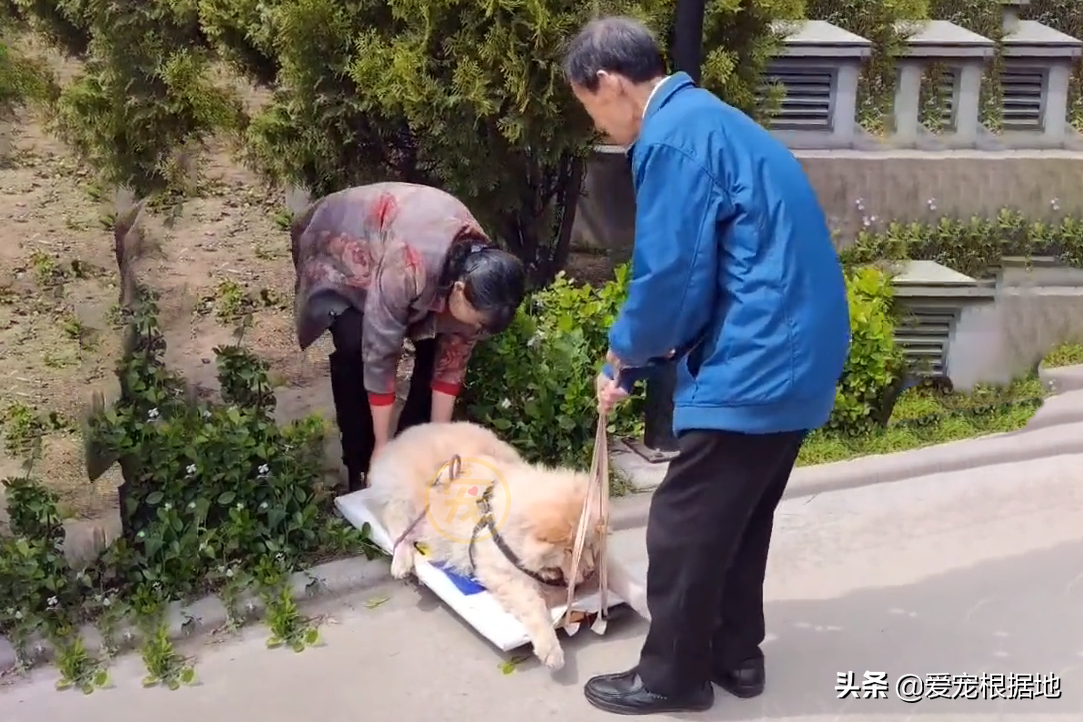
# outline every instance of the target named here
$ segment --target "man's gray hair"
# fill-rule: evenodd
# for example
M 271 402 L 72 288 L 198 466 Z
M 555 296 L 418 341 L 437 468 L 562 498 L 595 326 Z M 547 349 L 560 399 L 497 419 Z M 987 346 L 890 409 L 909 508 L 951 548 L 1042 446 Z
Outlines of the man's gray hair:
M 597 91 L 599 81 L 598 72 L 603 71 L 620 75 L 635 83 L 645 83 L 665 75 L 666 69 L 661 48 L 653 33 L 641 22 L 630 17 L 612 16 L 592 20 L 571 40 L 567 47 L 563 65 L 564 73 L 568 81 L 591 92 Z

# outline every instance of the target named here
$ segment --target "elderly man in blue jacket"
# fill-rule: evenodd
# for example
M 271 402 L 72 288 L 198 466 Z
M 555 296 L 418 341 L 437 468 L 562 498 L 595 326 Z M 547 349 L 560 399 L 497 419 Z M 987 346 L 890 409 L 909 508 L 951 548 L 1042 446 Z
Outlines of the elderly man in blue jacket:
M 644 25 L 629 18 L 611 17 L 592 21 L 570 43 L 563 68 L 573 90 L 600 130 L 630 149 L 636 197 L 636 232 L 629 297 L 610 332 L 610 358 L 598 381 L 599 409 L 606 412 L 627 395 L 630 383 L 656 360 L 674 355 L 679 366 L 673 425 L 680 450 L 653 498 L 646 534 L 648 558 L 647 601 L 652 620 L 637 666 L 626 672 L 596 677 L 586 683 L 585 694 L 594 706 L 620 715 L 703 710 L 713 705 L 713 682 L 740 698 L 761 694 L 765 678 L 762 645 L 765 635 L 763 588 L 773 517 L 806 434 L 827 422 L 849 349 L 850 325 L 844 276 L 823 211 L 803 169 L 788 148 L 750 118 L 695 84 L 684 72 L 667 75 L 658 42 Z

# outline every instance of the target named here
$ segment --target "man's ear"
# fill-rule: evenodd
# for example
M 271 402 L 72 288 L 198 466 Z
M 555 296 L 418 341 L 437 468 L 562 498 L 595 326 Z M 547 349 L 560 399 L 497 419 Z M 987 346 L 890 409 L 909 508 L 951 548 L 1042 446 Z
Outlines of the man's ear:
M 622 89 L 622 81 L 621 77 L 604 70 L 600 70 L 597 74 L 599 81 L 598 91 L 605 89 L 614 92 L 620 92 Z

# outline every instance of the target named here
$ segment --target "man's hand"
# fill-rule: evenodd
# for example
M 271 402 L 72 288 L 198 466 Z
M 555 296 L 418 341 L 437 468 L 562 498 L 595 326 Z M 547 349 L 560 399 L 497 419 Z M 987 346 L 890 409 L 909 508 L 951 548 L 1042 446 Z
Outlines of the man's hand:
M 623 389 L 619 387 L 615 380 L 611 378 L 604 373 L 600 373 L 596 380 L 596 386 L 599 414 L 610 414 L 616 405 L 629 397 L 629 393 Z

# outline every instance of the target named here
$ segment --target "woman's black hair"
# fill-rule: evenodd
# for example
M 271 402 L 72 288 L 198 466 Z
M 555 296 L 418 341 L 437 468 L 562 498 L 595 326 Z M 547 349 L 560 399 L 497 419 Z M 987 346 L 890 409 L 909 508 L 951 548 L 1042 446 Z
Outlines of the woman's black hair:
M 526 294 L 526 275 L 524 265 L 516 256 L 501 249 L 465 239 L 452 245 L 446 260 L 440 286 L 443 293 L 448 293 L 456 282 L 462 281 L 464 285 L 464 297 L 484 318 L 485 331 L 490 334 L 500 334 L 510 325 Z

